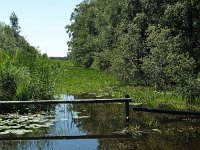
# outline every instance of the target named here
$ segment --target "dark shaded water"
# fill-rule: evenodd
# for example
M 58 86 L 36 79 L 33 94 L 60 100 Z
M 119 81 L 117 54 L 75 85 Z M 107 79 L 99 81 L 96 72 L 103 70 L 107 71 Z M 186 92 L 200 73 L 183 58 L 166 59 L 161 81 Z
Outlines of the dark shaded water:
M 65 150 L 95 150 L 99 149 L 104 150 L 130 150 L 134 149 L 143 150 L 179 150 L 199 150 L 200 144 L 200 118 L 195 117 L 191 117 L 168 115 L 162 115 L 146 113 L 135 113 L 131 110 L 130 134 L 132 138 L 127 139 L 123 138 L 117 139 L 121 136 L 124 136 L 125 132 L 124 108 L 124 104 L 83 104 L 70 105 L 68 104 L 60 104 L 55 106 L 55 110 L 47 115 L 51 115 L 54 121 L 53 125 L 47 128 L 36 128 L 32 133 L 28 133 L 24 135 L 6 135 L 8 137 L 21 137 L 26 136 L 30 137 L 37 136 L 75 136 L 96 135 L 101 135 L 101 138 L 90 139 L 50 140 L 5 141 L 0 141 L 0 150 Z M 73 100 L 74 96 L 64 96 L 62 99 Z M 103 138 L 103 135 L 113 135 L 117 138 Z M 5 135 L 0 135 L 2 139 Z

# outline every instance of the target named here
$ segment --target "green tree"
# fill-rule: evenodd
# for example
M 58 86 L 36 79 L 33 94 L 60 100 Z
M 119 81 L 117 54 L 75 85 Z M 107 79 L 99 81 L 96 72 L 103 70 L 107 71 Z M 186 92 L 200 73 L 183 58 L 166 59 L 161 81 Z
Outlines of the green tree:
M 183 54 L 180 53 L 181 45 L 181 41 L 179 36 L 173 37 L 171 31 L 167 28 L 163 28 L 159 26 L 158 27 L 154 26 L 150 26 L 148 30 L 149 34 L 149 35 L 147 39 L 148 45 L 150 48 L 150 55 L 146 56 L 144 60 L 143 70 L 144 69 L 146 74 L 150 77 L 150 82 L 154 83 L 156 87 L 156 90 L 159 90 L 174 89 L 174 87 L 178 87 L 183 86 L 188 83 L 187 82 L 189 78 L 190 79 L 194 76 L 193 71 L 195 66 L 195 62 L 193 58 L 191 58 L 187 55 Z
M 16 31 L 16 35 L 20 35 L 18 34 L 22 31 L 20 31 L 21 27 L 19 25 L 19 20 L 16 14 L 14 13 L 16 12 L 12 12 L 9 18 L 10 19 L 11 27 Z
M 95 19 L 94 10 L 94 3 L 90 3 L 86 1 L 84 1 L 76 7 L 71 17 L 72 24 L 67 26 L 66 27 L 68 33 L 70 34 L 71 40 L 72 41 L 68 42 L 68 45 L 71 51 L 71 55 L 72 59 L 76 65 L 87 67 L 89 67 L 92 65 L 93 61 L 93 48 L 94 50 L 93 41 L 93 36 L 97 35 L 96 34 L 96 31 L 93 20 Z
M 116 74 L 121 82 L 125 84 L 144 85 L 155 85 L 157 90 L 178 90 L 181 94 L 181 91 L 191 91 L 183 93 L 196 96 L 199 94 L 193 94 L 191 86 L 195 85 L 196 90 L 193 91 L 199 91 L 197 79 L 200 69 L 200 36 L 199 32 L 200 24 L 200 1 L 196 0 L 159 0 L 123 0 L 119 1 L 113 0 L 87 0 L 78 5 L 72 15 L 72 24 L 67 26 L 67 30 L 71 37 L 69 44 L 71 52 L 71 56 L 75 63 L 80 66 L 91 67 L 91 66 L 100 70 L 105 70 Z

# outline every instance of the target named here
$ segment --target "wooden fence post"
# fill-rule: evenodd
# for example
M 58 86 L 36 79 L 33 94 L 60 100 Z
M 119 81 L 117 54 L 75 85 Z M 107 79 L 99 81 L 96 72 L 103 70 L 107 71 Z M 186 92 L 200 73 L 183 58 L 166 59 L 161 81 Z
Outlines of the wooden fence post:
M 125 116 L 126 118 L 125 119 L 126 127 L 128 127 L 130 122 L 130 118 L 129 109 L 129 101 L 128 99 L 125 103 Z M 130 98 L 130 96 L 129 95 L 125 95 L 125 98 Z

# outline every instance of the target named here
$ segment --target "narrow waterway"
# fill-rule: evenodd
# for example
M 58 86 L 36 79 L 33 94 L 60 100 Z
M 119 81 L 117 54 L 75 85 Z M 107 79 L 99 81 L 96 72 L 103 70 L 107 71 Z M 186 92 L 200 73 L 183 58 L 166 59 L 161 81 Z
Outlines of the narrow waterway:
M 10 139 L 26 137 L 30 138 L 35 137 L 72 137 L 72 139 L 55 139 L 21 140 L 14 141 L 12 140 L 0 141 L 0 150 L 76 150 L 117 150 L 130 150 L 134 149 L 143 150 L 187 150 L 198 150 L 200 146 L 200 118 L 196 117 L 165 115 L 146 113 L 135 113 L 131 110 L 130 132 L 127 134 L 125 129 L 124 110 L 124 104 L 77 104 L 73 105 L 69 104 L 59 104 L 54 106 L 52 110 L 47 112 L 42 112 L 39 114 L 28 114 L 24 115 L 14 114 L 0 115 L 0 139 L 6 138 Z M 62 99 L 67 100 L 73 100 L 75 96 L 62 95 Z M 75 139 L 78 135 L 80 139 Z

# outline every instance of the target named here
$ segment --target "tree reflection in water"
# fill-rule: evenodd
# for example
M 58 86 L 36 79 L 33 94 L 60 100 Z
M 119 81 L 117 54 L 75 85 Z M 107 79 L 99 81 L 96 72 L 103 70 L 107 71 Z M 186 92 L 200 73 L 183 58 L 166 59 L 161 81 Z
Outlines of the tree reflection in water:
M 199 118 L 191 117 L 190 118 L 183 116 L 182 117 L 171 115 L 165 115 L 146 113 L 134 113 L 131 109 L 131 120 L 129 129 L 132 139 L 102 138 L 98 139 L 60 140 L 16 141 L 4 141 L 0 142 L 0 149 L 5 150 L 9 149 L 12 150 L 18 150 L 51 149 L 89 149 L 93 150 L 97 149 L 102 150 L 130 150 L 134 149 L 143 150 L 187 150 L 197 150 L 200 146 L 200 122 Z M 114 135 L 118 134 L 122 135 L 126 134 L 125 127 L 124 104 L 77 104 L 73 105 L 61 104 L 55 107 L 55 125 L 49 128 L 35 130 L 35 132 L 28 136 L 39 136 L 49 135 L 53 136 L 57 135 L 65 135 L 69 136 L 76 135 Z

